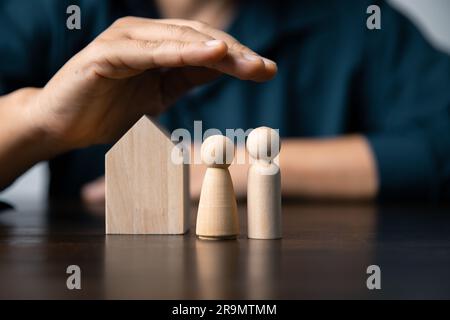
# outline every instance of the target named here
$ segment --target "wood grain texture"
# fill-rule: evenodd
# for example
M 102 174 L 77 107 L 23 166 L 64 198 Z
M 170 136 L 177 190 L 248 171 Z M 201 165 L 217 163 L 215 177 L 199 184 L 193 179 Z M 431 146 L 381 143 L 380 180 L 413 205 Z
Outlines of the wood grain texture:
M 202 187 L 198 211 L 196 233 L 202 239 L 230 239 L 235 238 L 239 233 L 239 224 L 238 220 L 237 207 L 234 190 L 231 177 L 227 168 L 207 168 Z
M 269 164 L 273 169 L 269 169 L 260 164 L 255 164 L 250 167 L 248 175 L 247 207 L 248 211 L 248 237 L 252 239 L 278 239 L 282 237 L 281 212 L 281 177 L 279 168 L 274 164 Z M 269 174 L 263 171 L 269 171 Z
M 246 204 L 237 202 L 242 234 L 237 241 L 199 241 L 193 232 L 180 236 L 104 236 L 104 214 L 85 212 L 86 208 L 79 200 L 43 203 L 28 202 L 24 199 L 19 210 L 0 211 L 0 299 L 178 299 L 182 300 L 205 299 L 450 299 L 450 245 L 450 203 L 441 204 L 346 202 L 311 202 L 284 199 L 283 204 L 283 240 L 267 241 L 247 239 L 245 231 L 247 227 Z M 82 290 L 68 290 L 65 284 L 67 279 L 66 268 L 74 263 L 82 268 Z M 382 290 L 368 290 L 366 268 L 374 263 L 382 268 Z M 191 224 L 195 222 L 197 206 L 192 207 Z
M 208 166 L 203 182 L 199 203 L 197 222 L 196 233 L 200 239 L 208 240 L 225 239 L 235 239 L 239 233 L 239 227 L 236 201 L 232 179 L 227 167 L 232 163 L 234 156 L 234 144 L 229 138 L 219 135 L 215 135 L 206 139 L 202 144 L 201 153 L 203 163 Z
M 144 116 L 120 139 L 106 155 L 106 234 L 184 234 L 188 229 L 188 214 L 190 206 L 189 193 L 189 169 L 187 164 L 177 164 L 172 161 L 171 156 L 175 146 L 165 131 L 154 123 L 148 116 Z
M 246 145 L 248 153 L 254 161 L 249 170 L 248 176 L 247 193 L 248 221 L 248 237 L 252 239 L 278 239 L 282 237 L 281 222 L 281 180 L 280 169 L 278 165 L 274 160 L 278 155 L 280 151 L 280 138 L 277 131 L 268 127 L 260 127 L 255 129 L 249 134 Z

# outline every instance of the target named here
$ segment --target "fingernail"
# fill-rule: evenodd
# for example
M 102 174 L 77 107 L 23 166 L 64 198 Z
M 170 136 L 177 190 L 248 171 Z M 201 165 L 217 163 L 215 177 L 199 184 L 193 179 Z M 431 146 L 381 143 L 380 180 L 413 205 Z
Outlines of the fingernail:
M 256 56 L 258 55 L 245 53 L 243 55 L 245 59 L 249 60 L 250 61 L 256 61 L 260 59 L 260 57 Z
M 265 58 L 263 58 L 264 63 L 269 64 L 275 66 L 276 66 L 276 63 L 273 61 L 269 59 Z
M 221 40 L 212 40 L 205 42 L 205 45 L 211 47 L 219 46 L 222 45 L 223 41 Z

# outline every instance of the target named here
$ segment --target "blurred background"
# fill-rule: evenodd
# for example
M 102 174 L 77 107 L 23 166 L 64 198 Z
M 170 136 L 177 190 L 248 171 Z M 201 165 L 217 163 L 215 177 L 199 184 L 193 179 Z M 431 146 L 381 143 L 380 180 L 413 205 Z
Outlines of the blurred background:
M 450 9 L 450 0 L 389 0 L 388 2 L 411 19 L 418 27 L 434 46 L 450 54 L 450 21 L 449 17 Z M 20 208 L 28 203 L 38 204 L 39 203 L 44 203 L 47 194 L 48 174 L 47 163 L 42 163 L 35 166 L 19 179 L 9 188 L 0 194 L 0 200 L 8 202 Z

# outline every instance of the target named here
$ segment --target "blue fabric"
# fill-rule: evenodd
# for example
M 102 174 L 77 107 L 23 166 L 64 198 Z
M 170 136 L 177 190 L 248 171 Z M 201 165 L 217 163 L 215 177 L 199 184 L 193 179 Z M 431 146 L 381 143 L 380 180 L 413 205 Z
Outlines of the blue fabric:
M 170 130 L 181 127 L 192 130 L 194 120 L 203 120 L 203 129 L 252 128 L 262 125 L 279 128 L 283 137 L 308 137 L 325 138 L 360 132 L 366 136 L 374 153 L 380 182 L 380 199 L 442 200 L 450 197 L 450 57 L 430 46 L 412 24 L 383 1 L 363 1 L 359 0 L 337 1 L 306 0 L 298 1 L 264 1 L 248 0 L 242 1 L 240 12 L 228 31 L 243 43 L 278 63 L 279 72 L 275 80 L 262 84 L 240 81 L 227 76 L 192 92 L 161 117 L 161 122 Z M 131 15 L 157 18 L 158 14 L 150 1 L 62 0 L 3 0 L 0 5 L 0 92 L 3 94 L 24 86 L 42 86 L 71 57 L 120 16 Z M 53 195 L 77 195 L 82 184 L 102 174 L 104 153 L 109 146 L 99 146 L 66 154 L 51 161 L 52 179 L 51 190 Z M 70 4 L 78 4 L 82 11 L 82 31 L 70 31 L 65 28 L 65 9 Z M 366 28 L 366 7 L 372 3 L 381 6 L 382 29 L 371 31 Z

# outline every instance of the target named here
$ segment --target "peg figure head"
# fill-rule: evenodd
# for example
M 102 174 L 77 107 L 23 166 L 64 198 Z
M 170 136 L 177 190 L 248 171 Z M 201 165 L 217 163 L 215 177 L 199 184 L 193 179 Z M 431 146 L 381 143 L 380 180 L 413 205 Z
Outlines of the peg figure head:
M 222 168 L 226 168 L 233 162 L 235 152 L 233 140 L 221 135 L 214 135 L 207 138 L 203 143 L 201 147 L 201 158 L 203 163 L 210 167 Z
M 271 128 L 267 127 L 260 127 L 253 130 L 249 135 L 247 139 L 246 146 L 248 152 L 253 159 L 266 161 L 269 162 L 273 160 L 279 153 L 281 148 L 279 135 L 277 131 Z

